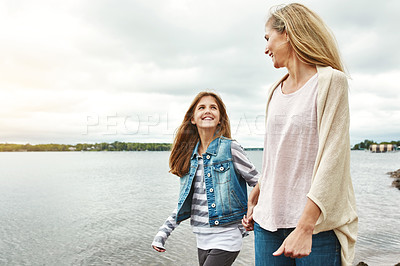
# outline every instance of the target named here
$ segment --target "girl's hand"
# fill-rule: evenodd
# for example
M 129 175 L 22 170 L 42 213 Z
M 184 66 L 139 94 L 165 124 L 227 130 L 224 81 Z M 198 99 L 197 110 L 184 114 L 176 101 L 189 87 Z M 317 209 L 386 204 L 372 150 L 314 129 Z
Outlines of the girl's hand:
M 243 219 L 242 220 L 242 224 L 246 230 L 247 231 L 253 231 L 254 229 L 253 210 L 256 205 L 257 205 L 260 192 L 259 184 L 257 182 L 257 184 L 252 190 L 249 196 L 248 203 L 247 215 L 244 215 Z
M 252 214 L 248 217 L 245 215 L 244 215 L 242 220 L 242 224 L 246 230 L 247 231 L 253 231 L 254 229 L 254 222 Z
M 153 245 L 153 247 L 152 245 L 153 249 L 159 252 L 165 252 L 166 250 L 162 248 L 157 247 Z

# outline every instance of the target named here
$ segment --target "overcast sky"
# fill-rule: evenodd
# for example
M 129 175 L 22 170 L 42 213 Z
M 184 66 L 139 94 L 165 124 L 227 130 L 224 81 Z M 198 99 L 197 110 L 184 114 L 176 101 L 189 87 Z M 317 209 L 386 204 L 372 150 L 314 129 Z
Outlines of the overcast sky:
M 264 25 L 269 7 L 289 1 L 239 0 L 119 0 L 70 0 L 66 1 L 44 0 L 0 0 L 0 100 L 0 143 L 62 143 L 67 144 L 124 141 L 129 142 L 172 142 L 174 133 L 195 95 L 201 90 L 213 90 L 220 94 L 226 105 L 231 121 L 233 137 L 245 147 L 261 147 L 263 143 L 264 116 L 267 90 L 286 71 L 274 69 L 269 58 L 265 54 Z M 334 32 L 350 76 L 351 144 L 368 139 L 377 141 L 400 140 L 400 51 L 399 46 L 400 0 L 369 1 L 329 0 L 299 1 L 317 12 Z

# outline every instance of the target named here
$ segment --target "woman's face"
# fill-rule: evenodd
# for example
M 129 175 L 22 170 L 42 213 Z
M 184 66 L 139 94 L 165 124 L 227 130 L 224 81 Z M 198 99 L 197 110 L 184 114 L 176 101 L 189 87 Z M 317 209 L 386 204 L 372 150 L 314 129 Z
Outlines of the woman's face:
M 267 42 L 265 53 L 271 57 L 274 67 L 277 68 L 286 67 L 289 58 L 290 52 L 290 45 L 287 36 L 286 31 L 280 33 L 271 27 L 271 23 L 267 23 L 265 31 L 265 38 Z
M 196 128 L 207 129 L 216 129 L 220 121 L 220 111 L 217 103 L 215 98 L 211 96 L 203 96 L 197 104 L 194 112 L 192 120 L 191 118 L 191 123 L 196 125 L 198 127 Z

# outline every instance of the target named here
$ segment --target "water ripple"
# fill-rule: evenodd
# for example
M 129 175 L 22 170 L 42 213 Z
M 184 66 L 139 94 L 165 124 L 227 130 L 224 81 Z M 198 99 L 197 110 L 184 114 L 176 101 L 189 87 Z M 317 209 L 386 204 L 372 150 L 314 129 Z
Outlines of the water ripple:
M 7 265 L 197 265 L 197 253 L 195 237 L 188 223 L 184 222 L 176 229 L 168 240 L 165 253 L 156 253 L 150 246 L 154 235 L 176 205 L 180 179 L 168 174 L 168 152 L 116 152 L 100 153 L 0 153 L 0 161 L 4 163 L 0 180 L 0 212 L 3 216 L 0 220 L 0 265 Z M 352 152 L 352 176 L 357 200 L 359 219 L 359 232 L 355 262 L 363 261 L 371 265 L 392 266 L 400 261 L 400 234 L 399 229 L 400 213 L 397 206 L 400 201 L 400 191 L 390 186 L 392 181 L 385 173 L 399 168 L 400 154 L 374 154 L 362 152 Z M 243 248 L 234 265 L 254 265 L 253 233 L 244 240 Z M 261 169 L 262 153 L 256 151 L 247 153 L 257 168 Z

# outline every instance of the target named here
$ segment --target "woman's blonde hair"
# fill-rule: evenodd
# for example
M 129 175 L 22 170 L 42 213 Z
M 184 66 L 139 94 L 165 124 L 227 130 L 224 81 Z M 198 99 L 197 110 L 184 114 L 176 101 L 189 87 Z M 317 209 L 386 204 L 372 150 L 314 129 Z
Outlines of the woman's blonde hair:
M 317 14 L 303 5 L 298 3 L 292 3 L 284 6 L 276 6 L 271 9 L 269 18 L 267 21 L 266 25 L 271 25 L 271 27 L 280 33 L 286 32 L 290 43 L 295 52 L 301 61 L 310 65 L 329 66 L 340 71 L 344 72 L 344 68 L 335 38 L 331 31 Z
M 200 138 L 198 133 L 197 126 L 191 123 L 196 107 L 201 99 L 206 96 L 212 96 L 216 101 L 220 114 L 220 124 L 218 124 L 214 137 L 215 138 L 222 136 L 229 138 L 231 138 L 230 122 L 226 110 L 226 108 L 222 100 L 216 93 L 205 91 L 196 95 L 184 117 L 183 121 L 177 130 L 172 147 L 171 153 L 169 160 L 170 172 L 180 177 L 182 177 L 189 172 L 190 164 L 190 158 L 195 147 Z

